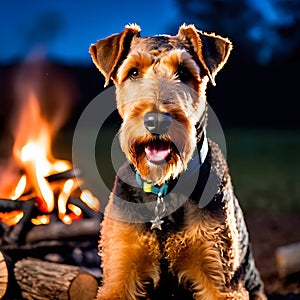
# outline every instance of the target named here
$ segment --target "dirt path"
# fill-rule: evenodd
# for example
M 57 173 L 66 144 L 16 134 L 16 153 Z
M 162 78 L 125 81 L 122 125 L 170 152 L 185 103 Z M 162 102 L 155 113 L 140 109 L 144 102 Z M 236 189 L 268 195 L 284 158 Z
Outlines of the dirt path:
M 300 275 L 286 280 L 280 279 L 277 273 L 275 258 L 275 249 L 279 246 L 281 246 L 296 242 L 300 242 L 300 213 L 246 213 L 246 220 L 251 238 L 256 264 L 260 271 L 265 284 L 265 288 L 269 296 L 269 299 L 296 299 L 300 299 Z

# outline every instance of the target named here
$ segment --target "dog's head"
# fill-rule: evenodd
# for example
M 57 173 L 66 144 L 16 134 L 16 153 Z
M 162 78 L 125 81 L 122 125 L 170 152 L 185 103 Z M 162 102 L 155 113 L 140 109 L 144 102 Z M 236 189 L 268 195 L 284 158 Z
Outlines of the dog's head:
M 206 100 L 205 93 L 207 82 L 211 81 L 215 85 L 215 76 L 226 62 L 232 47 L 231 42 L 227 39 L 213 34 L 209 34 L 199 31 L 192 25 L 182 25 L 176 36 L 162 35 L 147 37 L 140 37 L 140 27 L 135 24 L 127 26 L 122 32 L 98 41 L 90 47 L 90 53 L 95 64 L 104 76 L 106 86 L 111 79 L 116 87 L 117 108 L 123 120 L 120 132 L 120 141 L 121 147 L 129 160 L 135 167 L 143 178 L 156 184 L 161 184 L 172 177 L 176 177 L 185 170 L 194 153 L 199 136 L 202 132 L 197 132 L 196 127 L 206 127 Z

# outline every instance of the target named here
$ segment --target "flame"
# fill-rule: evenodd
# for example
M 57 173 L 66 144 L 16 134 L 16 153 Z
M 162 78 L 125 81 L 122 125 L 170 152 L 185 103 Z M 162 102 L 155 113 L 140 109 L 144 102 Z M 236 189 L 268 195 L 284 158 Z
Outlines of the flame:
M 26 185 L 27 184 L 23 181 L 26 180 L 26 176 L 24 173 L 25 176 L 19 175 L 23 173 L 15 159 L 11 156 L 5 163 L 1 162 L 0 164 L 0 198 L 3 199 L 7 199 L 16 200 L 21 194 L 25 192 Z M 25 189 L 22 191 L 23 187 Z M 1 161 L 1 157 L 0 160 Z
M 26 175 L 24 174 L 23 174 L 20 179 L 12 195 L 11 194 L 11 199 L 14 200 L 18 199 L 24 192 L 26 187 L 27 179 Z
M 71 163 L 67 161 L 55 159 L 52 155 L 51 152 L 53 133 L 50 124 L 45 120 L 41 114 L 39 102 L 33 90 L 31 90 L 28 96 L 26 110 L 21 110 L 19 117 L 18 125 L 15 130 L 15 142 L 13 148 L 13 154 L 26 173 L 28 180 L 32 186 L 34 192 L 42 201 L 40 207 L 43 207 L 43 211 L 50 212 L 54 210 L 54 194 L 49 182 L 44 178 L 58 171 L 65 171 L 71 168 Z M 16 189 L 14 199 L 21 193 Z
M 31 222 L 35 225 L 45 225 L 50 223 L 50 216 L 48 215 L 40 215 L 42 216 L 38 216 L 35 218 L 31 219 Z
M 80 198 L 87 206 L 96 211 L 98 211 L 100 207 L 100 201 L 93 195 L 91 191 L 87 190 L 83 190 L 80 196 Z
M 80 208 L 75 205 L 71 204 L 68 204 L 68 208 L 78 217 L 81 217 L 82 211 Z
M 31 179 L 31 182 L 33 186 L 37 196 L 45 201 L 46 209 L 47 212 L 51 212 L 54 207 L 54 197 L 53 192 L 50 185 L 44 177 L 49 171 L 50 166 L 46 156 L 45 155 L 43 146 L 42 142 L 34 141 L 36 142 L 30 142 L 21 148 L 21 156 L 20 158 L 23 163 L 24 168 L 28 175 Z
M 41 63 L 26 63 L 16 78 L 15 91 L 16 105 L 13 117 L 11 121 L 11 129 L 14 140 L 12 155 L 8 164 L 6 176 L 0 176 L 0 186 L 4 188 L 3 196 L 11 200 L 22 200 L 26 201 L 29 197 L 34 198 L 41 214 L 30 220 L 35 225 L 50 224 L 50 213 L 57 210 L 59 219 L 66 224 L 71 224 L 73 220 L 80 220 L 84 216 L 81 208 L 68 202 L 73 192 L 78 189 L 78 181 L 74 178 L 63 181 L 52 182 L 46 178 L 51 175 L 72 169 L 71 162 L 55 158 L 52 152 L 52 143 L 56 134 L 70 112 L 70 102 L 74 98 L 69 86 L 61 76 L 61 72 L 55 72 L 48 64 L 46 72 Z M 15 225 L 23 218 L 24 214 L 21 209 L 5 213 L 0 213 L 0 221 L 10 226 Z M 101 202 L 89 191 L 85 190 L 81 194 L 80 198 L 90 208 L 98 211 Z M 47 78 L 44 82 L 40 81 L 44 74 L 48 74 L 52 72 L 52 76 Z
M 72 219 L 69 215 L 65 215 L 61 218 L 64 223 L 68 225 L 72 224 Z
M 72 223 L 72 219 L 77 219 L 77 217 L 81 217 L 81 212 L 80 208 L 78 208 L 80 211 L 79 215 L 75 218 L 71 218 L 68 214 L 67 216 L 67 202 L 72 192 L 76 187 L 77 189 L 76 180 L 74 179 L 68 179 L 64 184 L 62 191 L 59 195 L 57 203 L 58 205 L 58 215 L 61 220 L 65 223 L 67 224 L 71 224 Z M 76 206 L 74 205 L 73 205 L 74 207 Z
M 0 222 L 2 222 L 9 226 L 13 226 L 15 225 L 23 218 L 24 214 L 22 210 L 14 210 L 16 211 L 1 213 L 0 211 Z

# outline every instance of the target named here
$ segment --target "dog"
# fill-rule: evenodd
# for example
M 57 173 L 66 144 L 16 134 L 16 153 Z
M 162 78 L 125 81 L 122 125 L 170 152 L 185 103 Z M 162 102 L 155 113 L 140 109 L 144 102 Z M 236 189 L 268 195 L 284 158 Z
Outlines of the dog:
M 129 24 L 119 33 L 100 40 L 90 46 L 89 52 L 94 63 L 105 78 L 105 86 L 115 84 L 117 109 L 122 119 L 119 135 L 120 146 L 128 160 L 117 173 L 112 191 L 101 224 L 99 251 L 103 276 L 97 295 L 97 300 L 172 299 L 202 299 L 206 300 L 229 299 L 266 299 L 262 280 L 255 264 L 242 210 L 234 193 L 226 162 L 218 145 L 206 137 L 207 115 L 206 88 L 209 81 L 215 86 L 215 76 L 225 64 L 232 49 L 231 41 L 213 33 L 209 34 L 198 30 L 194 25 L 181 25 L 176 36 L 164 35 L 141 37 L 138 24 Z

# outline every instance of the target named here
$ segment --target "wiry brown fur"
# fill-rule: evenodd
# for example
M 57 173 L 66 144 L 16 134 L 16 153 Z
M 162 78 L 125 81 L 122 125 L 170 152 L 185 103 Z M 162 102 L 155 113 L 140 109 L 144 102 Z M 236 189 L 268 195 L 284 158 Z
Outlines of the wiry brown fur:
M 101 251 L 102 260 L 106 262 L 103 265 L 103 281 L 106 287 L 99 290 L 98 299 L 133 299 L 146 296 L 145 285 L 151 283 L 157 286 L 160 275 L 159 261 L 161 257 L 159 248 L 159 244 L 154 235 L 150 233 L 142 233 L 140 228 L 135 224 L 124 224 L 124 222 L 113 220 L 108 217 L 103 221 L 102 228 Z
M 103 281 L 97 296 L 98 300 L 165 299 L 160 295 L 155 294 L 156 289 L 164 294 L 163 285 L 172 277 L 176 278 L 178 287 L 183 287 L 193 299 L 213 300 L 224 299 L 266 299 L 262 290 L 263 286 L 253 262 L 248 237 L 241 210 L 234 195 L 226 163 L 217 145 L 210 141 L 208 158 L 206 163 L 216 178 L 216 196 L 204 207 L 199 207 L 196 197 L 203 183 L 198 180 L 195 192 L 173 213 L 163 218 L 169 229 L 150 229 L 149 224 L 122 221 L 133 214 L 116 201 L 117 196 L 130 202 L 147 202 L 149 196 L 133 187 L 126 185 L 117 175 L 114 189 L 110 197 L 101 226 L 100 253 L 102 261 Z M 201 136 L 206 125 L 206 86 L 209 80 L 215 85 L 215 76 L 225 63 L 232 47 L 229 40 L 213 34 L 208 34 L 197 30 L 193 25 L 181 26 L 176 37 L 167 35 L 144 38 L 139 36 L 140 28 L 136 25 L 126 26 L 122 32 L 99 41 L 89 49 L 93 60 L 105 78 L 106 86 L 111 78 L 116 86 L 117 109 L 123 120 L 119 135 L 120 145 L 128 160 L 140 174 L 142 178 L 156 185 L 161 185 L 166 181 L 175 179 L 187 170 Z M 148 161 L 144 149 L 146 144 L 154 139 L 175 144 L 176 148 L 164 164 L 154 164 Z M 144 125 L 144 117 L 147 112 L 168 113 L 172 118 L 172 122 L 167 132 L 157 135 L 152 134 Z M 182 81 L 179 76 L 178 71 L 182 66 L 189 71 L 189 79 Z M 129 168 L 125 167 L 119 172 L 130 179 Z M 182 298 L 180 290 L 175 288 L 174 299 Z M 130 76 L 132 69 L 139 71 L 134 77 Z M 251 270 L 244 274 L 243 269 L 247 269 L 249 264 Z M 201 133 L 197 132 L 200 123 L 202 129 Z M 177 200 L 172 198 L 170 205 Z M 167 261 L 167 270 L 163 267 Z

